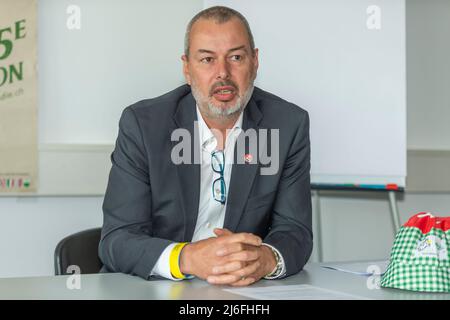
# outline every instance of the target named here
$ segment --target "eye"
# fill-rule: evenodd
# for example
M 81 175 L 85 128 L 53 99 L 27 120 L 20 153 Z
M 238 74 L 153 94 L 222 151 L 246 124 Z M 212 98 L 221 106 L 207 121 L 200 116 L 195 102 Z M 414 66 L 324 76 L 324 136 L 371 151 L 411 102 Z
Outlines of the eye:
M 200 61 L 203 63 L 206 63 L 207 64 L 212 62 L 213 60 L 213 58 L 211 57 L 204 57 L 206 58 L 202 58 Z
M 233 55 L 232 57 L 231 55 L 231 60 L 234 61 L 240 61 L 242 60 L 242 56 L 240 55 Z

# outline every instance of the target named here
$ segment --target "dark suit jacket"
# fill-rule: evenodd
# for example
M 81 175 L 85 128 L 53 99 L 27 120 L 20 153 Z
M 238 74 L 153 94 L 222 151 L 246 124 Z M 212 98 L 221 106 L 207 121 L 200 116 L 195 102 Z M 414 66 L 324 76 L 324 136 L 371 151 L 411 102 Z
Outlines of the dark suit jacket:
M 99 249 L 99 255 L 104 265 L 103 271 L 128 273 L 148 279 L 151 271 L 165 247 L 174 242 L 188 242 L 192 239 L 198 213 L 200 185 L 200 164 L 174 164 L 171 160 L 171 150 L 177 142 L 171 141 L 171 133 L 178 128 L 186 128 L 194 137 L 194 122 L 197 118 L 195 101 L 188 85 L 184 85 L 158 98 L 141 101 L 126 108 L 121 116 L 118 136 L 114 151 L 111 156 L 112 166 L 103 205 L 104 221 Z M 228 193 L 224 227 L 234 232 L 249 232 L 260 236 L 264 242 L 276 247 L 284 258 L 286 266 L 286 277 L 299 272 L 310 257 L 312 249 L 310 175 L 309 117 L 306 111 L 295 105 L 256 87 L 244 112 L 242 129 L 279 129 L 279 171 L 272 175 L 260 175 L 260 164 L 237 163 L 235 156 Z M 193 152 L 199 152 L 198 147 L 193 143 Z

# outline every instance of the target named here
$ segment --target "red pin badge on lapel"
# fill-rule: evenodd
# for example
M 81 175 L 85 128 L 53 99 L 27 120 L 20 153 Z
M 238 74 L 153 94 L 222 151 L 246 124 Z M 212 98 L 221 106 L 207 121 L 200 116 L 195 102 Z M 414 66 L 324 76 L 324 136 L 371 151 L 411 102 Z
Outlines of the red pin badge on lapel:
M 250 154 L 245 154 L 244 159 L 246 164 L 247 163 L 251 163 L 253 159 L 253 156 Z

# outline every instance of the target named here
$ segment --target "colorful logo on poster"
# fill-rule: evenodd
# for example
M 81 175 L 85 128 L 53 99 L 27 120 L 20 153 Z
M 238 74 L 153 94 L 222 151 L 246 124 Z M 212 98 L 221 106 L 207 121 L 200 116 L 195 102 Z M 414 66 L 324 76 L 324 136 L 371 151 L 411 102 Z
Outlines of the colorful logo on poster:
M 26 189 L 30 187 L 30 179 L 27 177 L 0 177 L 0 190 L 5 189 Z

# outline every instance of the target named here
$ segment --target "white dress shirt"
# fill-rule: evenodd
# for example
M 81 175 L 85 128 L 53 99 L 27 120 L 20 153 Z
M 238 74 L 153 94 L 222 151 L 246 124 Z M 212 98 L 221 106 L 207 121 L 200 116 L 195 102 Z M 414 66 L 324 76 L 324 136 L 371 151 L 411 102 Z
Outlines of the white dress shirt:
M 227 202 L 223 204 L 214 199 L 212 192 L 212 185 L 214 180 L 220 177 L 220 173 L 214 172 L 211 166 L 211 153 L 216 150 L 217 144 L 217 139 L 206 124 L 197 106 L 196 108 L 198 121 L 201 155 L 199 212 L 192 240 L 193 242 L 212 237 L 216 237 L 213 231 L 216 228 L 223 228 Z M 225 194 L 228 194 L 234 154 L 234 146 L 241 130 L 243 119 L 243 111 L 234 125 L 232 129 L 228 130 L 223 151 L 225 157 L 224 172 L 223 171 L 226 188 Z M 170 253 L 177 242 L 168 246 L 162 253 L 151 272 L 151 276 L 157 275 L 172 280 L 178 280 L 171 275 L 169 261 Z M 284 260 L 280 254 L 282 261 L 283 269 L 280 275 L 281 277 L 285 272 Z M 275 250 L 279 253 L 279 251 L 272 246 L 264 244 Z M 220 190 L 215 191 L 220 193 Z

